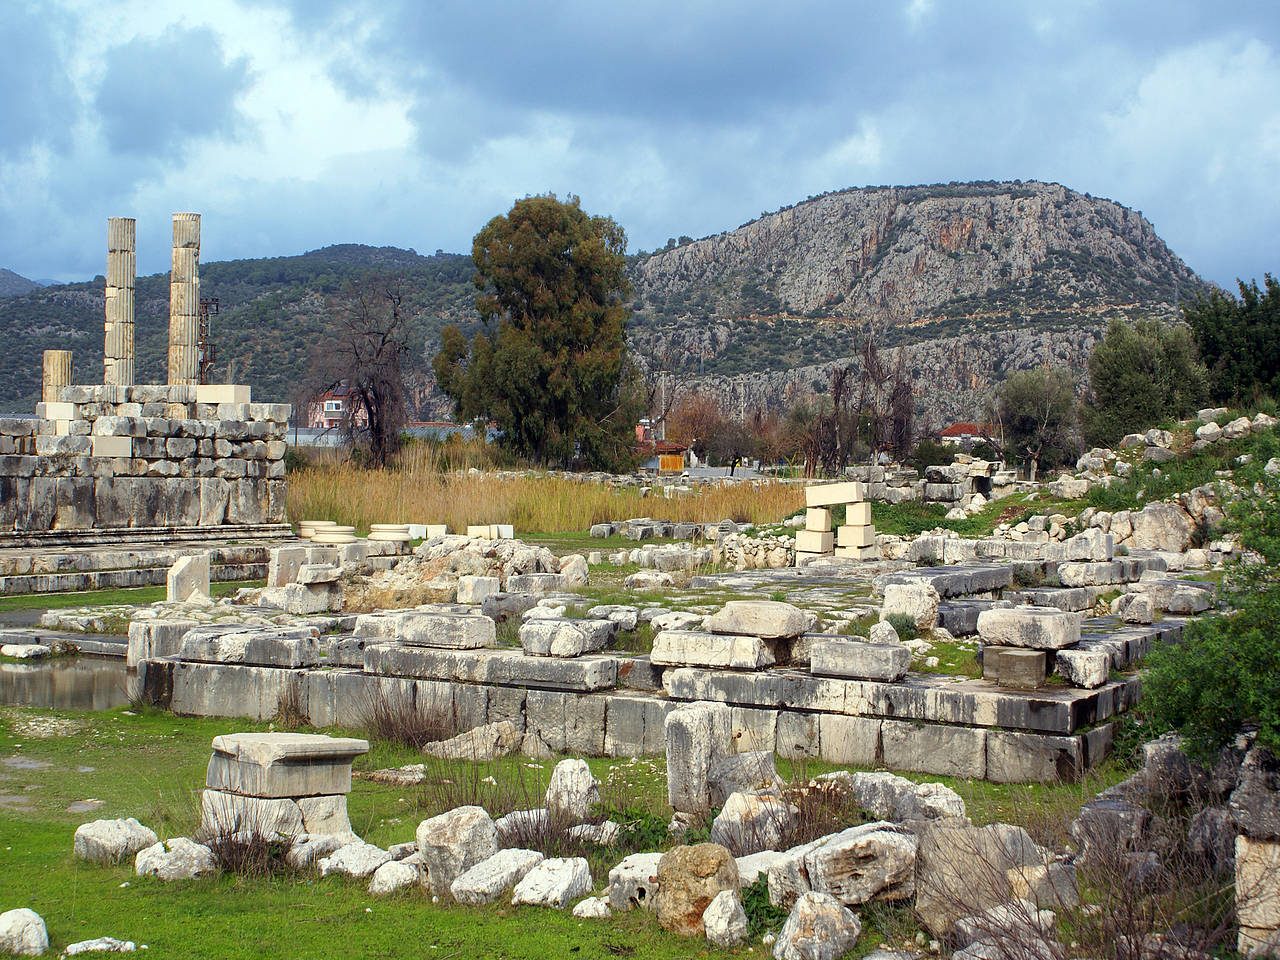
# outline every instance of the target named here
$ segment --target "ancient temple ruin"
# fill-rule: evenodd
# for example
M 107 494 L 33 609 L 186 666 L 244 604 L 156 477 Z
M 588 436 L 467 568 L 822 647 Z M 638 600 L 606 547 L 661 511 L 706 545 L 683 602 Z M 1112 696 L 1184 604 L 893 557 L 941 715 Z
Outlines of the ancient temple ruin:
M 212 527 L 242 538 L 285 534 L 284 441 L 290 409 L 287 404 L 252 403 L 248 385 L 201 383 L 199 263 L 200 214 L 174 213 L 167 384 L 135 384 L 135 220 L 109 218 L 102 385 L 75 384 L 71 351 L 51 350 L 44 354 L 41 400 L 33 418 L 0 419 L 0 545 L 85 542 L 93 530 L 164 539 L 207 536 Z

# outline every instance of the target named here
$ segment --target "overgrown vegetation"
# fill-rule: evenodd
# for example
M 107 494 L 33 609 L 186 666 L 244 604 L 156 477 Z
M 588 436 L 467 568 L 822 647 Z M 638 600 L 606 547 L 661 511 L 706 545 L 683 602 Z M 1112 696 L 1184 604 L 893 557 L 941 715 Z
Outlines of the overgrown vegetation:
M 1275 631 L 1280 615 L 1280 476 L 1266 475 L 1258 492 L 1231 506 L 1229 519 L 1245 547 L 1254 554 L 1229 571 L 1222 584 L 1221 597 L 1227 612 L 1195 620 L 1185 628 L 1181 644 L 1155 648 L 1148 657 L 1142 705 L 1156 732 L 1168 728 L 1182 733 L 1191 754 L 1210 760 L 1222 746 L 1229 745 L 1244 726 L 1256 727 L 1259 744 L 1280 751 L 1280 650 Z

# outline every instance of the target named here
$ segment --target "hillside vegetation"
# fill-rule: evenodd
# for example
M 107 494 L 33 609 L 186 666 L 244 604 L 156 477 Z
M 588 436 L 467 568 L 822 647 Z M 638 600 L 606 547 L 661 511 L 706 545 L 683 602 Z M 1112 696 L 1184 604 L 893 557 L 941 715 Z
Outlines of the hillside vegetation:
M 737 407 L 781 408 L 796 398 L 824 390 L 832 365 L 853 362 L 862 339 L 872 331 L 882 347 L 902 347 L 922 389 L 916 399 L 926 420 L 975 419 L 983 396 L 1012 369 L 1046 363 L 1079 368 L 1110 319 L 1176 318 L 1176 304 L 1209 289 L 1165 244 L 1140 212 L 1054 184 L 982 182 L 852 189 L 810 198 L 724 233 L 629 257 L 635 312 L 627 334 L 642 364 L 703 385 Z M 443 326 L 456 321 L 469 336 L 476 322 L 470 256 L 439 253 L 430 257 L 398 249 L 342 244 L 298 256 L 203 264 L 202 295 L 220 299 L 221 313 L 214 321 L 220 375 L 251 384 L 263 399 L 290 400 L 322 336 L 325 301 L 352 275 L 378 269 L 404 274 L 411 294 L 415 333 L 408 365 L 412 416 L 429 417 L 448 413 L 428 368 Z M 0 299 L 0 330 L 8 348 L 0 357 L 0 408 L 28 412 L 38 392 L 40 351 L 55 347 L 75 350 L 79 380 L 96 381 L 101 374 L 103 281 L 38 289 Z M 167 335 L 167 275 L 137 280 L 138 379 L 160 380 Z

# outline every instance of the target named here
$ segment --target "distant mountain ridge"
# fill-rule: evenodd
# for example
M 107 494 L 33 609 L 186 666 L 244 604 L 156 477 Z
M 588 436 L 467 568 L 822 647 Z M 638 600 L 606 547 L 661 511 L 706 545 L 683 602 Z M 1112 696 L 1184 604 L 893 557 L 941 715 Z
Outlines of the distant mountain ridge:
M 1081 370 L 1093 343 L 1112 316 L 1178 319 L 1177 303 L 1211 289 L 1172 252 L 1141 213 L 1055 184 L 1016 181 L 851 189 L 811 198 L 717 235 L 628 259 L 636 310 L 628 335 L 642 367 L 666 371 L 675 383 L 705 387 L 737 412 L 756 407 L 778 408 L 824 391 L 833 366 L 858 365 L 859 346 L 870 333 L 882 349 L 902 349 L 918 383 L 917 404 L 926 423 L 979 417 L 983 397 L 1012 369 L 1048 362 Z M 414 415 L 428 419 L 448 415 L 448 404 L 435 389 L 429 366 L 445 323 L 478 330 L 470 256 L 341 243 L 293 256 L 201 264 L 201 293 L 221 301 L 213 326 L 220 375 L 251 384 L 257 398 L 291 401 L 315 348 L 323 348 L 325 302 L 352 277 L 377 269 L 405 277 L 415 327 L 408 366 Z M 0 296 L 0 409 L 28 409 L 39 389 L 40 350 L 62 346 L 74 350 L 77 381 L 93 382 L 101 378 L 103 291 L 100 279 Z M 167 341 L 168 276 L 160 274 L 137 279 L 137 372 L 139 381 L 161 380 Z
M 0 297 L 19 295 L 25 294 L 44 286 L 44 284 L 31 280 L 5 268 L 0 268 Z

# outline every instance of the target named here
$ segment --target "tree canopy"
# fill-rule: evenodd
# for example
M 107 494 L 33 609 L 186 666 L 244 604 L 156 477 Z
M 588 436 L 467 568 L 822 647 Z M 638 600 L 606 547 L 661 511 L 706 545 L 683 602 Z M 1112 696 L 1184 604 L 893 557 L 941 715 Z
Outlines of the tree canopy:
M 999 388 L 996 407 L 1003 432 L 1008 459 L 1028 464 L 1033 481 L 1039 468 L 1059 466 L 1074 458 L 1075 399 L 1072 378 L 1066 370 L 1042 367 L 1013 372 Z
M 441 390 L 453 401 L 459 419 L 492 419 L 500 430 L 501 442 L 538 462 L 568 465 L 578 460 L 594 467 L 618 469 L 634 462 L 635 426 L 644 401 L 624 343 L 630 286 L 625 276 L 625 232 L 610 218 L 585 214 L 576 196 L 563 201 L 547 194 L 518 200 L 507 215 L 494 217 L 475 237 L 472 254 L 475 266 L 476 305 L 485 327 L 468 345 L 457 326 L 445 327 L 433 366 Z
M 1224 292 L 1215 291 L 1184 309 L 1184 315 L 1194 334 L 1199 353 L 1211 373 L 1211 395 L 1215 401 L 1225 403 L 1250 400 L 1262 394 L 1280 398 L 1280 284 L 1269 274 L 1265 274 L 1263 289 L 1259 287 L 1256 280 L 1249 284 L 1239 281 L 1240 300 Z
M 1090 393 L 1080 407 L 1080 423 L 1085 442 L 1095 446 L 1112 446 L 1128 433 L 1147 429 L 1168 417 L 1188 417 L 1209 398 L 1208 372 L 1195 358 L 1190 330 L 1182 326 L 1172 327 L 1150 319 L 1130 324 L 1115 318 L 1104 337 L 1094 348 L 1089 357 Z

